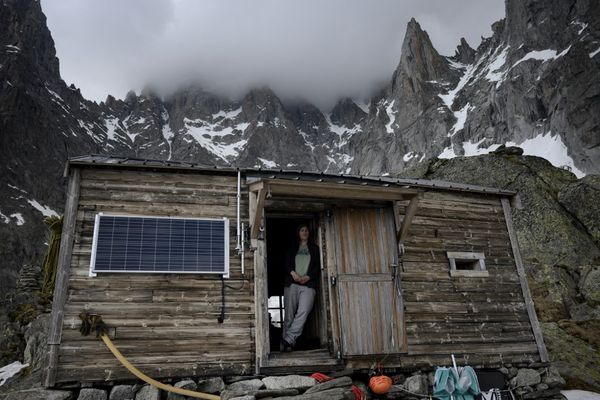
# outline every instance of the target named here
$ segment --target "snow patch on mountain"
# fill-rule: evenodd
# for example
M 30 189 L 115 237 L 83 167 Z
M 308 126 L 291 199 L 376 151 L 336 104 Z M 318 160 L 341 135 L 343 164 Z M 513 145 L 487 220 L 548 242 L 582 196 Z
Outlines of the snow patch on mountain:
M 19 360 L 0 368 L 0 387 L 9 379 L 17 374 L 23 369 L 29 366 L 29 364 L 22 364 Z
M 503 48 L 499 47 L 492 56 L 492 61 L 488 64 L 487 69 L 487 73 L 485 77 L 488 81 L 492 82 L 496 82 L 496 88 L 499 88 L 503 81 L 506 71 L 501 71 L 502 67 L 505 65 L 509 50 L 510 46 L 508 45 Z
M 453 113 L 456 119 L 455 123 L 447 135 L 450 137 L 454 136 L 457 132 L 463 129 L 466 121 L 468 112 L 474 108 L 468 103 L 458 111 Z
M 586 175 L 574 165 L 574 161 L 568 154 L 568 150 L 566 146 L 559 135 L 553 135 L 551 131 L 544 134 L 540 134 L 533 138 L 524 140 L 520 144 L 509 140 L 504 144 L 508 147 L 515 146 L 522 148 L 524 155 L 538 156 L 545 159 L 555 166 L 566 169 L 574 173 L 579 179 Z M 467 141 L 462 143 L 464 156 L 475 156 L 489 153 L 497 149 L 501 145 L 497 144 L 493 144 L 488 147 L 478 147 L 486 140 L 485 138 L 475 143 Z M 441 159 L 448 159 L 457 157 L 453 143 L 450 146 L 445 148 L 437 157 Z
M 393 127 L 392 127 L 394 123 L 396 118 L 396 114 L 393 110 L 393 105 L 394 107 L 395 100 L 393 100 L 385 107 L 386 111 L 389 121 L 386 125 L 386 129 L 388 133 L 393 133 L 394 131 Z
M 315 147 L 315 146 L 309 139 L 308 134 L 300 130 L 299 129 L 299 133 L 303 139 L 305 143 L 311 150 L 312 151 L 314 151 Z
M 337 141 L 334 144 L 338 149 L 342 147 L 347 144 L 351 137 L 355 134 L 362 131 L 361 124 L 356 124 L 351 128 L 344 126 L 337 125 L 331 121 L 331 116 L 326 114 L 325 118 L 331 132 L 337 135 L 338 137 Z
M 569 46 L 564 50 L 557 54 L 557 51 L 551 49 L 531 51 L 524 56 L 513 64 L 511 68 L 514 68 L 522 62 L 533 59 L 534 60 L 539 60 L 543 62 L 554 60 L 563 56 L 570 50 L 571 46 Z
M 213 124 L 199 119 L 193 119 L 184 118 L 185 129 L 187 134 L 194 138 L 200 145 L 218 157 L 227 162 L 231 159 L 239 156 L 240 151 L 246 146 L 248 139 L 238 139 L 249 126 L 249 123 L 241 123 L 231 127 L 223 127 L 218 123 Z
M 15 213 L 8 215 L 6 215 L 0 211 L 0 222 L 7 224 L 14 222 L 15 224 L 19 226 L 24 225 L 25 221 L 21 213 Z
M 242 111 L 242 107 L 239 107 L 239 108 L 232 111 L 224 111 L 222 110 L 217 113 L 212 115 L 213 120 L 220 118 L 227 119 L 233 119 L 239 115 Z
M 528 139 L 519 144 L 511 141 L 507 142 L 505 146 L 520 146 L 524 151 L 524 155 L 530 155 L 544 158 L 557 167 L 565 168 L 571 171 L 579 178 L 586 176 L 582 171 L 575 167 L 573 159 L 568 154 L 568 149 L 558 134 L 554 135 L 550 131 L 544 134 L 540 134 L 531 139 Z
M 269 160 L 259 157 L 256 158 L 262 163 L 262 165 L 266 167 L 266 168 L 270 168 L 272 169 L 277 168 L 278 164 L 273 161 Z
M 27 202 L 46 217 L 54 216 L 58 216 L 59 214 L 48 206 L 40 204 L 37 200 L 33 199 L 26 199 Z
M 113 141 L 117 140 L 116 134 L 119 127 L 119 119 L 115 117 L 111 117 L 113 118 L 105 118 L 104 123 L 108 140 L 112 140 Z

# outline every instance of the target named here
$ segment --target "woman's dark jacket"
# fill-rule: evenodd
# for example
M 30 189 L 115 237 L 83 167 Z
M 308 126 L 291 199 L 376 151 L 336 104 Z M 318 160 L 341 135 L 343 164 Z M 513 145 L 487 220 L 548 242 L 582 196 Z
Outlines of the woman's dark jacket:
M 310 261 L 307 274 L 311 279 L 304 285 L 308 287 L 316 288 L 320 272 L 320 254 L 319 247 L 315 244 L 308 241 L 307 245 L 310 255 Z M 290 273 L 295 269 L 295 258 L 299 248 L 299 243 L 294 244 L 286 254 L 284 267 L 285 275 L 285 286 L 288 287 L 293 283 L 300 284 L 293 281 L 293 279 Z

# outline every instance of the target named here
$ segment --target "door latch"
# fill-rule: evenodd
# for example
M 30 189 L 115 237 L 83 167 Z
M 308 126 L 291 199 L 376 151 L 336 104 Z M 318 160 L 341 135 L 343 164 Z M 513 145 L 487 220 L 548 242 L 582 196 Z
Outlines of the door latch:
M 397 273 L 398 264 L 394 263 L 395 264 L 391 264 L 390 266 L 392 270 L 392 280 L 395 280 Z
M 331 276 L 330 279 L 331 286 L 336 286 L 337 282 L 337 278 L 335 276 Z

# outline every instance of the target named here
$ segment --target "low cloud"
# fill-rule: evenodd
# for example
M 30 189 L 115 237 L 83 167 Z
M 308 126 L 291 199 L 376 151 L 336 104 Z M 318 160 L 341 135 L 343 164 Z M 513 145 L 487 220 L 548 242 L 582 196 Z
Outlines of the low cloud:
M 341 96 L 365 98 L 389 80 L 399 60 L 401 46 L 407 22 L 414 16 L 429 34 L 435 47 L 443 54 L 451 55 L 463 35 L 472 46 L 479 45 L 481 35 L 490 36 L 490 24 L 504 16 L 504 6 L 501 0 L 465 0 L 458 2 L 443 0 L 381 0 L 377 1 L 315 0 L 292 1 L 284 0 L 205 0 L 201 1 L 183 0 L 107 0 L 100 2 L 73 0 L 43 0 L 42 5 L 56 44 L 63 79 L 80 87 L 87 98 L 101 102 L 109 93 L 122 98 L 129 89 L 139 90 L 149 84 L 166 93 L 190 81 L 197 81 L 210 90 L 234 97 L 242 94 L 250 87 L 267 85 L 284 98 L 304 98 L 324 108 L 330 107 Z

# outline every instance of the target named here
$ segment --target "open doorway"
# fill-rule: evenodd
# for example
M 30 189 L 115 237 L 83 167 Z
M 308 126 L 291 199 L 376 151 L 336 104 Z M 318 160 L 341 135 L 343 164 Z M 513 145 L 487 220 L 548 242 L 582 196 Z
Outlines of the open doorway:
M 267 266 L 268 298 L 270 353 L 280 352 L 280 341 L 282 337 L 285 314 L 284 303 L 284 274 L 283 265 L 287 254 L 297 239 L 297 228 L 302 224 L 309 225 L 311 240 L 321 247 L 318 238 L 318 215 L 266 215 L 267 252 Z M 295 351 L 320 349 L 327 347 L 327 339 L 322 337 L 322 324 L 326 324 L 319 309 L 325 305 L 318 289 L 315 303 L 306 323 L 302 334 L 296 343 Z

